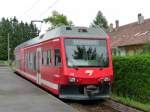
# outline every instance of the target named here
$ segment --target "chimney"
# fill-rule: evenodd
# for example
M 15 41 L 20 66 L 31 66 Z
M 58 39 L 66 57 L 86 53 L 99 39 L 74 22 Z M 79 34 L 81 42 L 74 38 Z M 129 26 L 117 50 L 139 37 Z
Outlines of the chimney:
M 112 32 L 114 30 L 112 22 L 109 27 L 109 32 Z
M 143 24 L 144 22 L 144 15 L 143 17 L 141 13 L 139 13 L 138 16 L 138 24 Z
M 115 22 L 116 26 L 115 30 L 118 30 L 119 28 L 119 20 L 116 20 Z

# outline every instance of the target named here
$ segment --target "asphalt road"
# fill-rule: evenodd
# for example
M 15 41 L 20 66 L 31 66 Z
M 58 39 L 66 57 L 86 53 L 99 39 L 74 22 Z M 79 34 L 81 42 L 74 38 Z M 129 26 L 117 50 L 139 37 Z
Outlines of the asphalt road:
M 0 67 L 0 112 L 77 112 L 76 110 L 66 104 L 62 102 L 58 99 L 47 93 L 34 85 L 28 81 L 20 77 L 13 73 L 11 69 L 7 67 Z

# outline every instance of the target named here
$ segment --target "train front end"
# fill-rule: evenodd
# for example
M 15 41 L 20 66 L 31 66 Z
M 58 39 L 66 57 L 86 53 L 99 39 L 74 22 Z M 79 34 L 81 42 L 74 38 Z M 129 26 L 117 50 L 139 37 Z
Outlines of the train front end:
M 60 85 L 60 93 L 59 97 L 64 99 L 85 100 L 92 100 L 109 98 L 111 89 L 111 86 L 113 81 L 113 77 L 112 60 L 110 48 L 109 36 L 105 36 L 107 37 L 100 37 L 102 38 L 96 37 L 71 37 L 67 37 L 63 39 L 64 49 L 63 56 L 64 54 L 64 84 Z

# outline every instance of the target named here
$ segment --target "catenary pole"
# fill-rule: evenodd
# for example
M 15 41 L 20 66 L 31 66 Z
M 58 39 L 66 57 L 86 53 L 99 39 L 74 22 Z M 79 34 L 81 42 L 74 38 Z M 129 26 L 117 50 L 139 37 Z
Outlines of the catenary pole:
M 7 40 L 8 44 L 7 42 L 8 47 L 7 45 L 8 55 L 8 62 L 10 62 L 10 34 L 8 32 L 7 38 Z

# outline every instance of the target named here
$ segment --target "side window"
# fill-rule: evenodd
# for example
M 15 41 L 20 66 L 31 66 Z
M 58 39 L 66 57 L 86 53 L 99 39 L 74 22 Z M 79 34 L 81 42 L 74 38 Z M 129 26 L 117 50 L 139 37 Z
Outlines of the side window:
M 26 52 L 25 57 L 25 66 L 27 70 L 28 67 L 28 56 Z
M 43 51 L 42 56 L 42 64 L 45 66 L 51 66 L 52 64 L 51 54 L 52 55 L 51 49 L 50 49 L 46 51 Z
M 31 52 L 31 70 L 34 70 L 34 54 L 35 53 Z
M 55 49 L 55 66 L 61 66 L 61 62 L 60 49 Z
M 27 52 L 27 67 L 29 70 L 29 52 Z
M 36 52 L 34 52 L 33 55 L 33 70 L 36 71 Z
M 28 53 L 28 66 L 30 70 L 31 66 L 31 62 L 30 64 L 31 56 L 31 55 L 32 54 Z
M 47 52 L 47 66 L 51 66 L 52 63 L 51 58 L 51 50 L 50 48 Z
M 43 63 L 46 67 L 47 63 L 47 52 L 45 50 L 43 53 L 43 59 L 44 63 Z
M 42 49 L 42 65 L 44 65 L 44 51 Z

